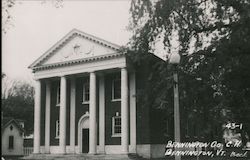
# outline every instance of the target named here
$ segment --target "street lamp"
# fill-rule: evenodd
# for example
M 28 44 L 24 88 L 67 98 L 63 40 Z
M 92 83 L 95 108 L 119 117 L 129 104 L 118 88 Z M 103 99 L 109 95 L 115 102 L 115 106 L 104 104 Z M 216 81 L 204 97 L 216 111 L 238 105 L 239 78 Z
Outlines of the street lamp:
M 180 62 L 180 55 L 177 53 L 175 52 L 170 55 L 169 62 L 170 64 L 174 65 L 173 79 L 174 79 L 174 111 L 174 126 L 175 142 L 180 142 L 180 115 L 179 104 L 179 100 L 178 83 L 178 76 L 177 67 Z M 175 160 L 181 160 L 181 156 L 175 156 Z

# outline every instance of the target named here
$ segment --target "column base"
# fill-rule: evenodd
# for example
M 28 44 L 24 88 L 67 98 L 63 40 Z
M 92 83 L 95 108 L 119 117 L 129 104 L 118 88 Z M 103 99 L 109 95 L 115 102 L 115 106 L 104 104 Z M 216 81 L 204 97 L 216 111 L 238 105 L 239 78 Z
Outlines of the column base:
M 40 154 L 41 153 L 40 149 L 34 149 L 32 153 L 33 154 Z
M 46 147 L 44 153 L 47 154 L 51 153 L 50 152 L 50 148 L 48 147 L 47 149 Z
M 121 153 L 122 154 L 128 154 L 129 152 L 129 146 L 122 146 Z
M 129 151 L 125 151 L 123 150 L 119 153 L 122 154 L 129 154 Z
M 118 155 L 119 157 L 119 159 L 128 159 L 129 158 L 130 159 L 129 153 L 122 153 Z
M 68 153 L 63 153 L 59 152 L 58 154 L 61 155 L 66 155 Z
M 62 147 L 64 148 L 60 148 L 58 154 L 62 154 L 62 155 L 66 154 L 66 148 Z
M 104 151 L 99 151 L 98 154 L 106 154 L 106 152 Z
M 72 154 L 76 154 L 76 152 L 72 150 L 71 151 L 70 149 L 68 153 Z

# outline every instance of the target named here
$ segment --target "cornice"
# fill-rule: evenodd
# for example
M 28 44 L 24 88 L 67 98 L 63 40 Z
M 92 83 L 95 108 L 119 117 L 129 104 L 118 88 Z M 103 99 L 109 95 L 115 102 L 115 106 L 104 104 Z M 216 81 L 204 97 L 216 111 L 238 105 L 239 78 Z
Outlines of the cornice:
M 92 57 L 80 59 L 68 61 L 56 63 L 43 65 L 37 66 L 32 68 L 33 70 L 33 72 L 44 70 L 45 70 L 61 67 L 70 66 L 79 64 L 84 63 L 88 63 L 96 61 L 100 61 L 103 60 L 116 58 L 120 57 L 125 56 L 125 53 L 114 53 L 110 54 L 104 55 Z
M 75 37 L 78 36 L 82 37 L 95 43 L 99 44 L 103 46 L 114 50 L 115 51 L 119 51 L 120 47 L 119 45 L 112 43 L 102 39 L 86 33 L 78 30 L 76 29 L 74 29 L 71 31 L 66 35 L 59 41 L 48 50 L 41 56 L 31 64 L 28 68 L 30 68 L 34 70 L 36 68 L 40 65 L 60 49 L 69 41 Z

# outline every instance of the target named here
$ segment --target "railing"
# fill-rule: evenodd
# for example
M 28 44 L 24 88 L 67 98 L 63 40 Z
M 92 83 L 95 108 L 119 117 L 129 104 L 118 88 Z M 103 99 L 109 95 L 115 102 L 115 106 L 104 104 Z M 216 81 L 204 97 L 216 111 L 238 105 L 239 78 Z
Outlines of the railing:
M 27 156 L 33 153 L 33 147 L 24 147 L 23 152 L 25 157 L 26 156 Z

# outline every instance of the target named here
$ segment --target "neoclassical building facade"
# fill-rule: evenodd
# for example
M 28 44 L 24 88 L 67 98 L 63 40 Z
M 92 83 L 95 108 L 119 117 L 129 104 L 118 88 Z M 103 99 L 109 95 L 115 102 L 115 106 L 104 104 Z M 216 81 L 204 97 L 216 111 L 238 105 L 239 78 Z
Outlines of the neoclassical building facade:
M 147 74 L 147 66 L 139 68 L 134 68 L 130 63 L 125 53 L 119 51 L 120 46 L 106 41 L 78 30 L 74 29 L 65 36 L 29 66 L 32 69 L 36 83 L 35 92 L 34 125 L 34 153 L 63 154 L 80 154 L 84 153 L 95 154 L 122 154 L 135 153 L 145 157 L 156 157 L 164 154 L 165 149 L 164 145 L 162 125 L 154 122 L 161 121 L 159 112 L 151 112 L 151 108 L 146 108 L 136 100 L 138 91 L 146 85 Z M 156 57 L 152 56 L 152 60 L 160 60 Z

